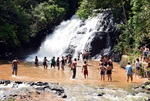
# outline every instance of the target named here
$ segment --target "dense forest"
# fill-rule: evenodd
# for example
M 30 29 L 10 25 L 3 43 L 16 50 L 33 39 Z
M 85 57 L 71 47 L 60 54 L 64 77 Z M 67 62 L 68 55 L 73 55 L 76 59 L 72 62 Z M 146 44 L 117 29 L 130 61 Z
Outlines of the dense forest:
M 121 33 L 118 39 L 118 43 L 115 48 L 116 51 L 119 51 L 125 54 L 124 50 L 136 52 L 139 47 L 149 43 L 150 41 L 150 0 L 0 0 L 0 45 L 1 51 L 0 49 L 0 54 L 7 54 L 14 51 L 19 50 L 25 50 L 29 49 L 36 48 L 40 45 L 40 43 L 45 37 L 48 34 L 52 31 L 54 27 L 60 23 L 60 22 L 69 18 L 74 14 L 76 13 L 80 19 L 86 19 L 90 16 L 94 16 L 102 11 L 101 9 L 106 9 L 108 8 L 112 10 L 116 21 L 119 16 L 120 12 L 122 13 L 124 21 L 119 25 L 118 24 L 118 29 Z
M 32 49 L 31 50 L 40 46 L 40 42 L 44 39 L 46 35 L 50 33 L 56 25 L 57 25 L 62 21 L 67 19 L 73 15 L 76 11 L 78 7 L 78 4 L 79 0 L 0 0 L 0 50 L 0 55 L 10 55 L 15 52 L 18 54 L 19 51 L 24 51 L 30 49 Z

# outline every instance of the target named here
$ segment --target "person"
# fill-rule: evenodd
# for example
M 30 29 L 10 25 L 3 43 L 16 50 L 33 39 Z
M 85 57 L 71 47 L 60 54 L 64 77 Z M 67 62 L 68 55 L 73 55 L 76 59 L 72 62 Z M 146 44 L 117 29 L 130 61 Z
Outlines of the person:
M 58 68 L 59 71 L 60 68 L 60 62 L 59 57 L 57 57 L 56 64 Z
M 85 79 L 88 75 L 88 68 L 87 67 L 92 65 L 87 64 L 87 62 L 85 60 L 84 63 L 82 67 L 82 72 L 84 73 L 84 77 Z
M 108 81 L 112 81 L 112 72 L 113 66 L 111 62 L 108 62 L 107 69 L 106 67 L 106 72 L 108 79 Z
M 126 67 L 127 80 L 127 82 L 129 82 L 129 78 L 130 78 L 132 83 L 133 80 L 133 74 L 132 76 L 133 72 L 132 67 L 129 61 Z
M 149 81 L 150 79 L 150 62 L 149 60 L 148 65 L 146 68 L 146 74 L 148 78 Z
M 76 72 L 77 60 L 75 57 L 74 60 L 72 63 L 72 70 L 73 72 L 72 79 L 75 79 L 76 75 Z
M 65 62 L 64 57 L 62 55 L 61 66 L 62 70 L 64 70 Z
M 143 58 L 143 51 L 144 51 L 143 47 L 140 47 L 139 51 L 141 55 L 140 58 L 141 62 Z
M 43 62 L 44 69 L 47 69 L 48 65 L 47 66 L 47 62 L 49 62 L 45 56 Z
M 35 67 L 38 67 L 39 65 L 38 61 L 38 57 L 36 55 L 35 60 Z
M 69 66 L 72 70 L 71 66 L 72 62 L 72 58 L 71 55 L 68 59 L 68 68 Z
M 12 75 L 16 75 L 17 77 L 18 71 L 18 64 L 20 64 L 20 62 L 16 57 L 12 62 Z
M 99 68 L 100 70 L 100 77 L 101 75 L 100 80 L 103 81 L 101 80 L 105 81 L 105 76 L 106 68 L 102 62 Z
M 54 56 L 51 60 L 51 68 L 54 67 L 55 69 L 56 61 L 55 63 L 55 58 Z
M 139 76 L 140 74 L 140 66 L 141 68 L 140 64 L 141 65 L 139 61 L 139 58 L 137 58 L 135 64 L 136 69 L 135 70 L 135 77 L 136 75 Z

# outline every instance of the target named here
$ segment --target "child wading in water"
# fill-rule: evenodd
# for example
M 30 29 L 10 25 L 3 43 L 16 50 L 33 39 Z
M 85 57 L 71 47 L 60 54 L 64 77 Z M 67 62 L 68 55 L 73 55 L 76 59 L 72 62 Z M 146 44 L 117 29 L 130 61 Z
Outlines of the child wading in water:
M 99 66 L 100 72 L 100 79 L 101 81 L 105 81 L 105 74 L 106 68 L 102 62 L 100 68 Z
M 88 71 L 87 66 L 92 66 L 88 64 L 87 63 L 85 60 L 82 68 L 82 71 L 84 74 L 85 79 L 87 76 L 88 78 Z

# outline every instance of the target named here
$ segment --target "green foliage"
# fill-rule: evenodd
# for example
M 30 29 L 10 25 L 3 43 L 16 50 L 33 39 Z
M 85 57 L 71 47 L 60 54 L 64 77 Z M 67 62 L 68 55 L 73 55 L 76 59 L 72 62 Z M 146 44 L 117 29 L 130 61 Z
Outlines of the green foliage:
M 57 20 L 61 21 L 64 17 L 69 9 L 68 9 L 70 5 L 69 4 L 70 1 L 68 0 L 18 0 L 0 0 L 0 42 L 1 42 L 5 43 L 6 46 L 5 47 L 9 50 L 14 49 L 19 46 L 25 45 L 26 43 L 30 43 L 30 39 L 37 36 L 37 33 L 44 29 L 45 29 L 51 24 L 57 21 Z
M 50 5 L 49 3 L 45 2 L 43 3 L 39 3 L 41 4 L 37 5 L 32 12 L 33 16 L 34 19 L 33 20 L 35 19 L 35 24 L 31 25 L 31 27 L 32 29 L 37 31 L 37 32 L 45 28 L 47 24 L 52 23 L 52 22 L 57 20 L 61 18 L 65 15 L 65 11 L 66 12 L 64 8 L 60 7 L 59 6 L 54 4 Z
M 130 5 L 132 6 L 131 9 L 128 21 L 122 26 L 122 29 L 121 27 L 122 32 L 120 36 L 118 41 L 118 45 L 121 46 L 121 45 L 124 46 L 120 48 L 124 49 L 128 49 L 129 48 L 133 50 L 132 53 L 137 54 L 137 49 L 138 51 L 139 46 L 143 45 L 144 43 L 148 43 L 149 41 L 145 42 L 147 41 L 145 40 L 150 38 L 149 34 L 150 32 L 149 28 L 150 29 L 149 23 L 150 21 L 150 10 L 149 12 L 150 8 L 150 2 L 149 4 L 148 0 L 131 0 Z M 126 53 L 123 54 L 127 54 L 132 52 L 130 51 Z
M 92 1 L 83 0 L 80 2 L 80 6 L 78 12 L 77 10 L 77 14 L 80 18 L 85 19 L 87 19 L 89 15 L 92 15 L 92 12 L 95 7 L 95 1 L 90 0 Z

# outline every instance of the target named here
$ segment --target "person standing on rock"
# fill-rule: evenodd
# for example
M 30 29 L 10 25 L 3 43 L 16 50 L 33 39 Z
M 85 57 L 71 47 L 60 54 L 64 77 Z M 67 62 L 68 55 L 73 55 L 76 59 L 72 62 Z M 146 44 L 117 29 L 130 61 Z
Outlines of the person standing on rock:
M 129 61 L 128 64 L 126 67 L 127 80 L 127 82 L 129 82 L 129 78 L 130 78 L 132 83 L 133 79 L 133 72 L 132 67 Z
M 18 69 L 18 64 L 20 64 L 20 62 L 16 57 L 12 62 L 12 75 L 16 75 L 17 77 Z
M 75 57 L 74 60 L 72 63 L 72 70 L 73 72 L 72 79 L 75 79 L 76 75 L 76 71 L 77 63 L 77 59 Z

